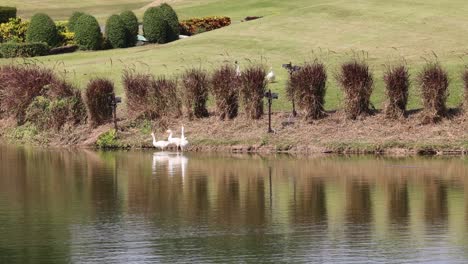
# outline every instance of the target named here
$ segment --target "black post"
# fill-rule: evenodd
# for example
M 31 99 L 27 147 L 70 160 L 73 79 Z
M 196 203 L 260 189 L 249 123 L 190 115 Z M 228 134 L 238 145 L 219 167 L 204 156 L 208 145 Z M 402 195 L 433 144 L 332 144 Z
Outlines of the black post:
M 112 107 L 113 113 L 113 117 L 114 127 L 116 131 L 118 131 L 117 122 L 116 110 L 117 104 L 115 96 L 113 98 Z
M 268 120 L 269 124 L 268 129 L 268 133 L 273 133 L 274 131 L 272 130 L 271 123 L 271 109 L 273 97 L 272 96 L 271 89 L 269 89 L 268 94 L 269 95 L 268 98 Z

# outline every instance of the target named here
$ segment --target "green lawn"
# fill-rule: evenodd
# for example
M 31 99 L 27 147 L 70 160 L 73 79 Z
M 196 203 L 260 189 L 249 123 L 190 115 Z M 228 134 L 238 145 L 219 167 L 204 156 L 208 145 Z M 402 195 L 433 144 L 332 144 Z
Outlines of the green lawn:
M 410 67 L 413 79 L 421 68 L 426 59 L 434 59 L 433 53 L 437 54 L 439 60 L 449 71 L 451 78 L 449 105 L 454 106 L 462 101 L 462 86 L 460 76 L 465 64 L 462 58 L 468 49 L 464 47 L 468 42 L 468 7 L 463 0 L 442 0 L 438 1 L 416 0 L 397 0 L 389 1 L 377 0 L 337 1 L 305 0 L 286 1 L 282 0 L 213 0 L 193 1 L 175 0 L 171 2 L 181 18 L 197 16 L 220 15 L 230 16 L 234 22 L 231 26 L 165 45 L 155 45 L 126 49 L 95 52 L 83 52 L 38 58 L 39 62 L 52 66 L 61 71 L 66 71 L 69 78 L 84 86 L 88 79 L 97 76 L 106 76 L 114 79 L 121 94 L 120 74 L 123 68 L 130 67 L 156 74 L 176 74 L 188 67 L 201 65 L 209 70 L 226 61 L 240 60 L 242 67 L 251 62 L 263 61 L 272 66 L 278 75 L 278 82 L 271 85 L 272 89 L 280 92 L 281 98 L 276 104 L 276 109 L 288 109 L 289 105 L 283 93 L 288 73 L 281 68 L 281 64 L 291 61 L 298 64 L 318 57 L 327 65 L 329 80 L 326 98 L 326 108 L 330 109 L 340 107 L 342 103 L 342 95 L 334 79 L 338 64 L 357 55 L 366 56 L 375 74 L 376 85 L 373 100 L 376 107 L 381 108 L 384 97 L 384 90 L 382 76 L 384 65 L 405 59 Z M 96 10 L 95 14 L 105 14 L 114 12 L 96 7 L 91 7 L 91 0 L 80 1 L 80 9 Z M 55 17 L 61 17 L 55 5 L 47 6 L 50 1 L 41 1 L 40 9 L 47 10 Z M 420 106 L 415 83 L 410 100 L 410 108 Z M 265 18 L 245 23 L 240 23 L 241 18 L 248 16 L 259 15 Z M 100 1 L 100 5 L 115 3 L 112 7 L 125 6 L 124 0 Z M 134 6 L 138 2 L 141 6 L 148 1 L 131 1 Z M 140 16 L 143 10 L 138 7 L 134 8 Z M 63 13 L 71 13 L 70 9 L 63 9 Z

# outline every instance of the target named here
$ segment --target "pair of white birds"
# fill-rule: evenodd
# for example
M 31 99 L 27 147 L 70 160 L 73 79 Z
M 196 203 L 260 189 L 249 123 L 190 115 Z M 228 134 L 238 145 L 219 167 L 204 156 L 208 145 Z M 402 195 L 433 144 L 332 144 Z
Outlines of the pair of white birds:
M 163 150 L 172 144 L 176 146 L 177 147 L 177 151 L 179 151 L 179 147 L 183 152 L 186 147 L 187 147 L 189 143 L 187 139 L 184 134 L 184 126 L 182 126 L 181 129 L 181 137 L 179 138 L 173 137 L 173 133 L 170 129 L 165 132 L 169 133 L 168 140 L 164 140 L 156 141 L 156 137 L 153 131 L 151 134 L 153 141 L 153 146 L 162 150 Z
M 276 78 L 275 74 L 272 68 L 273 67 L 270 67 L 270 71 L 268 73 L 265 77 L 267 81 L 271 83 L 271 82 L 275 82 L 275 78 Z M 236 66 L 236 74 L 238 77 L 241 76 L 241 72 L 240 67 L 237 61 L 235 62 Z

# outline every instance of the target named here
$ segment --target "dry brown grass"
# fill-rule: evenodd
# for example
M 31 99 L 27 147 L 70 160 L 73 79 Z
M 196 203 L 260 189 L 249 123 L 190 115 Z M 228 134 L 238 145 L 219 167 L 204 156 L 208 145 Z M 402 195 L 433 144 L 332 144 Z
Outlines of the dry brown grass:
M 310 121 L 321 118 L 325 115 L 324 106 L 324 98 L 326 90 L 327 73 L 323 64 L 318 62 L 313 62 L 305 65 L 299 70 L 290 75 L 290 79 L 288 83 L 290 94 L 295 100 L 300 108 L 306 113 L 305 116 L 306 120 Z
M 115 97 L 114 88 L 113 82 L 107 79 L 103 78 L 97 78 L 93 79 L 89 82 L 85 91 L 85 100 L 91 125 L 95 127 L 106 123 L 111 121 L 113 113 L 112 104 Z
M 342 65 L 340 72 L 335 76 L 345 94 L 345 110 L 346 114 L 349 119 L 355 119 L 360 116 L 367 115 L 370 113 L 370 99 L 373 89 L 373 77 L 371 72 L 367 63 L 363 61 L 353 60 Z
M 397 119 L 406 116 L 406 108 L 408 100 L 408 95 L 410 83 L 408 69 L 403 65 L 399 65 L 397 66 L 388 66 L 384 74 L 383 78 L 386 86 L 386 90 L 387 100 L 385 107 L 385 114 L 387 118 L 392 119 Z
M 235 118 L 238 114 L 239 102 L 238 103 L 239 87 L 239 79 L 236 73 L 236 69 L 231 65 L 222 65 L 219 69 L 215 70 L 212 76 L 211 83 L 211 92 L 214 97 L 216 106 L 216 111 L 218 116 L 220 120 L 229 119 Z
M 192 68 L 186 70 L 182 75 L 181 80 L 182 78 L 181 85 L 182 87 L 183 101 L 187 112 L 187 116 L 191 119 L 195 116 L 197 118 L 203 118 L 209 115 L 206 104 L 208 99 L 209 83 L 208 73 L 206 71 L 199 68 Z
M 263 99 L 266 89 L 268 83 L 265 77 L 266 75 L 265 67 L 262 65 L 251 65 L 242 72 L 240 79 L 241 84 L 240 87 L 240 92 L 245 112 L 248 117 L 252 119 L 258 119 L 262 117 L 264 112 L 263 105 Z
M 434 123 L 438 122 L 447 115 L 446 101 L 449 94 L 448 92 L 449 80 L 448 73 L 437 63 L 428 63 L 418 75 L 418 84 L 419 82 L 424 108 L 424 114 L 422 120 L 423 123 Z

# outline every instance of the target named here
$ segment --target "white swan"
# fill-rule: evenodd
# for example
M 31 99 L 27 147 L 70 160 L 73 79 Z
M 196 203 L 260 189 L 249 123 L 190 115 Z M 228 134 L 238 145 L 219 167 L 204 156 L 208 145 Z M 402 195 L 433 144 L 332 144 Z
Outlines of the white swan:
M 156 141 L 156 138 L 154 132 L 151 133 L 151 134 L 153 141 L 153 146 L 156 148 L 160 148 L 158 149 L 164 150 L 170 143 L 169 141 L 159 140 L 161 141 Z
M 180 147 L 181 140 L 180 138 L 176 138 L 172 137 L 173 131 L 169 129 L 168 131 L 167 129 L 167 133 L 169 133 L 168 141 L 171 145 L 172 144 L 176 145 L 177 151 L 179 151 L 179 147 Z
M 236 76 L 239 77 L 241 76 L 241 72 L 240 67 L 237 61 L 235 61 L 236 67 Z
M 270 71 L 269 72 L 266 76 L 267 81 L 270 82 L 275 82 L 275 78 L 276 78 L 275 74 L 272 68 L 273 67 L 270 67 Z
M 184 134 L 184 126 L 182 126 L 181 129 L 181 136 L 180 147 L 183 152 L 185 150 L 183 149 L 189 145 L 189 143 L 187 139 Z

